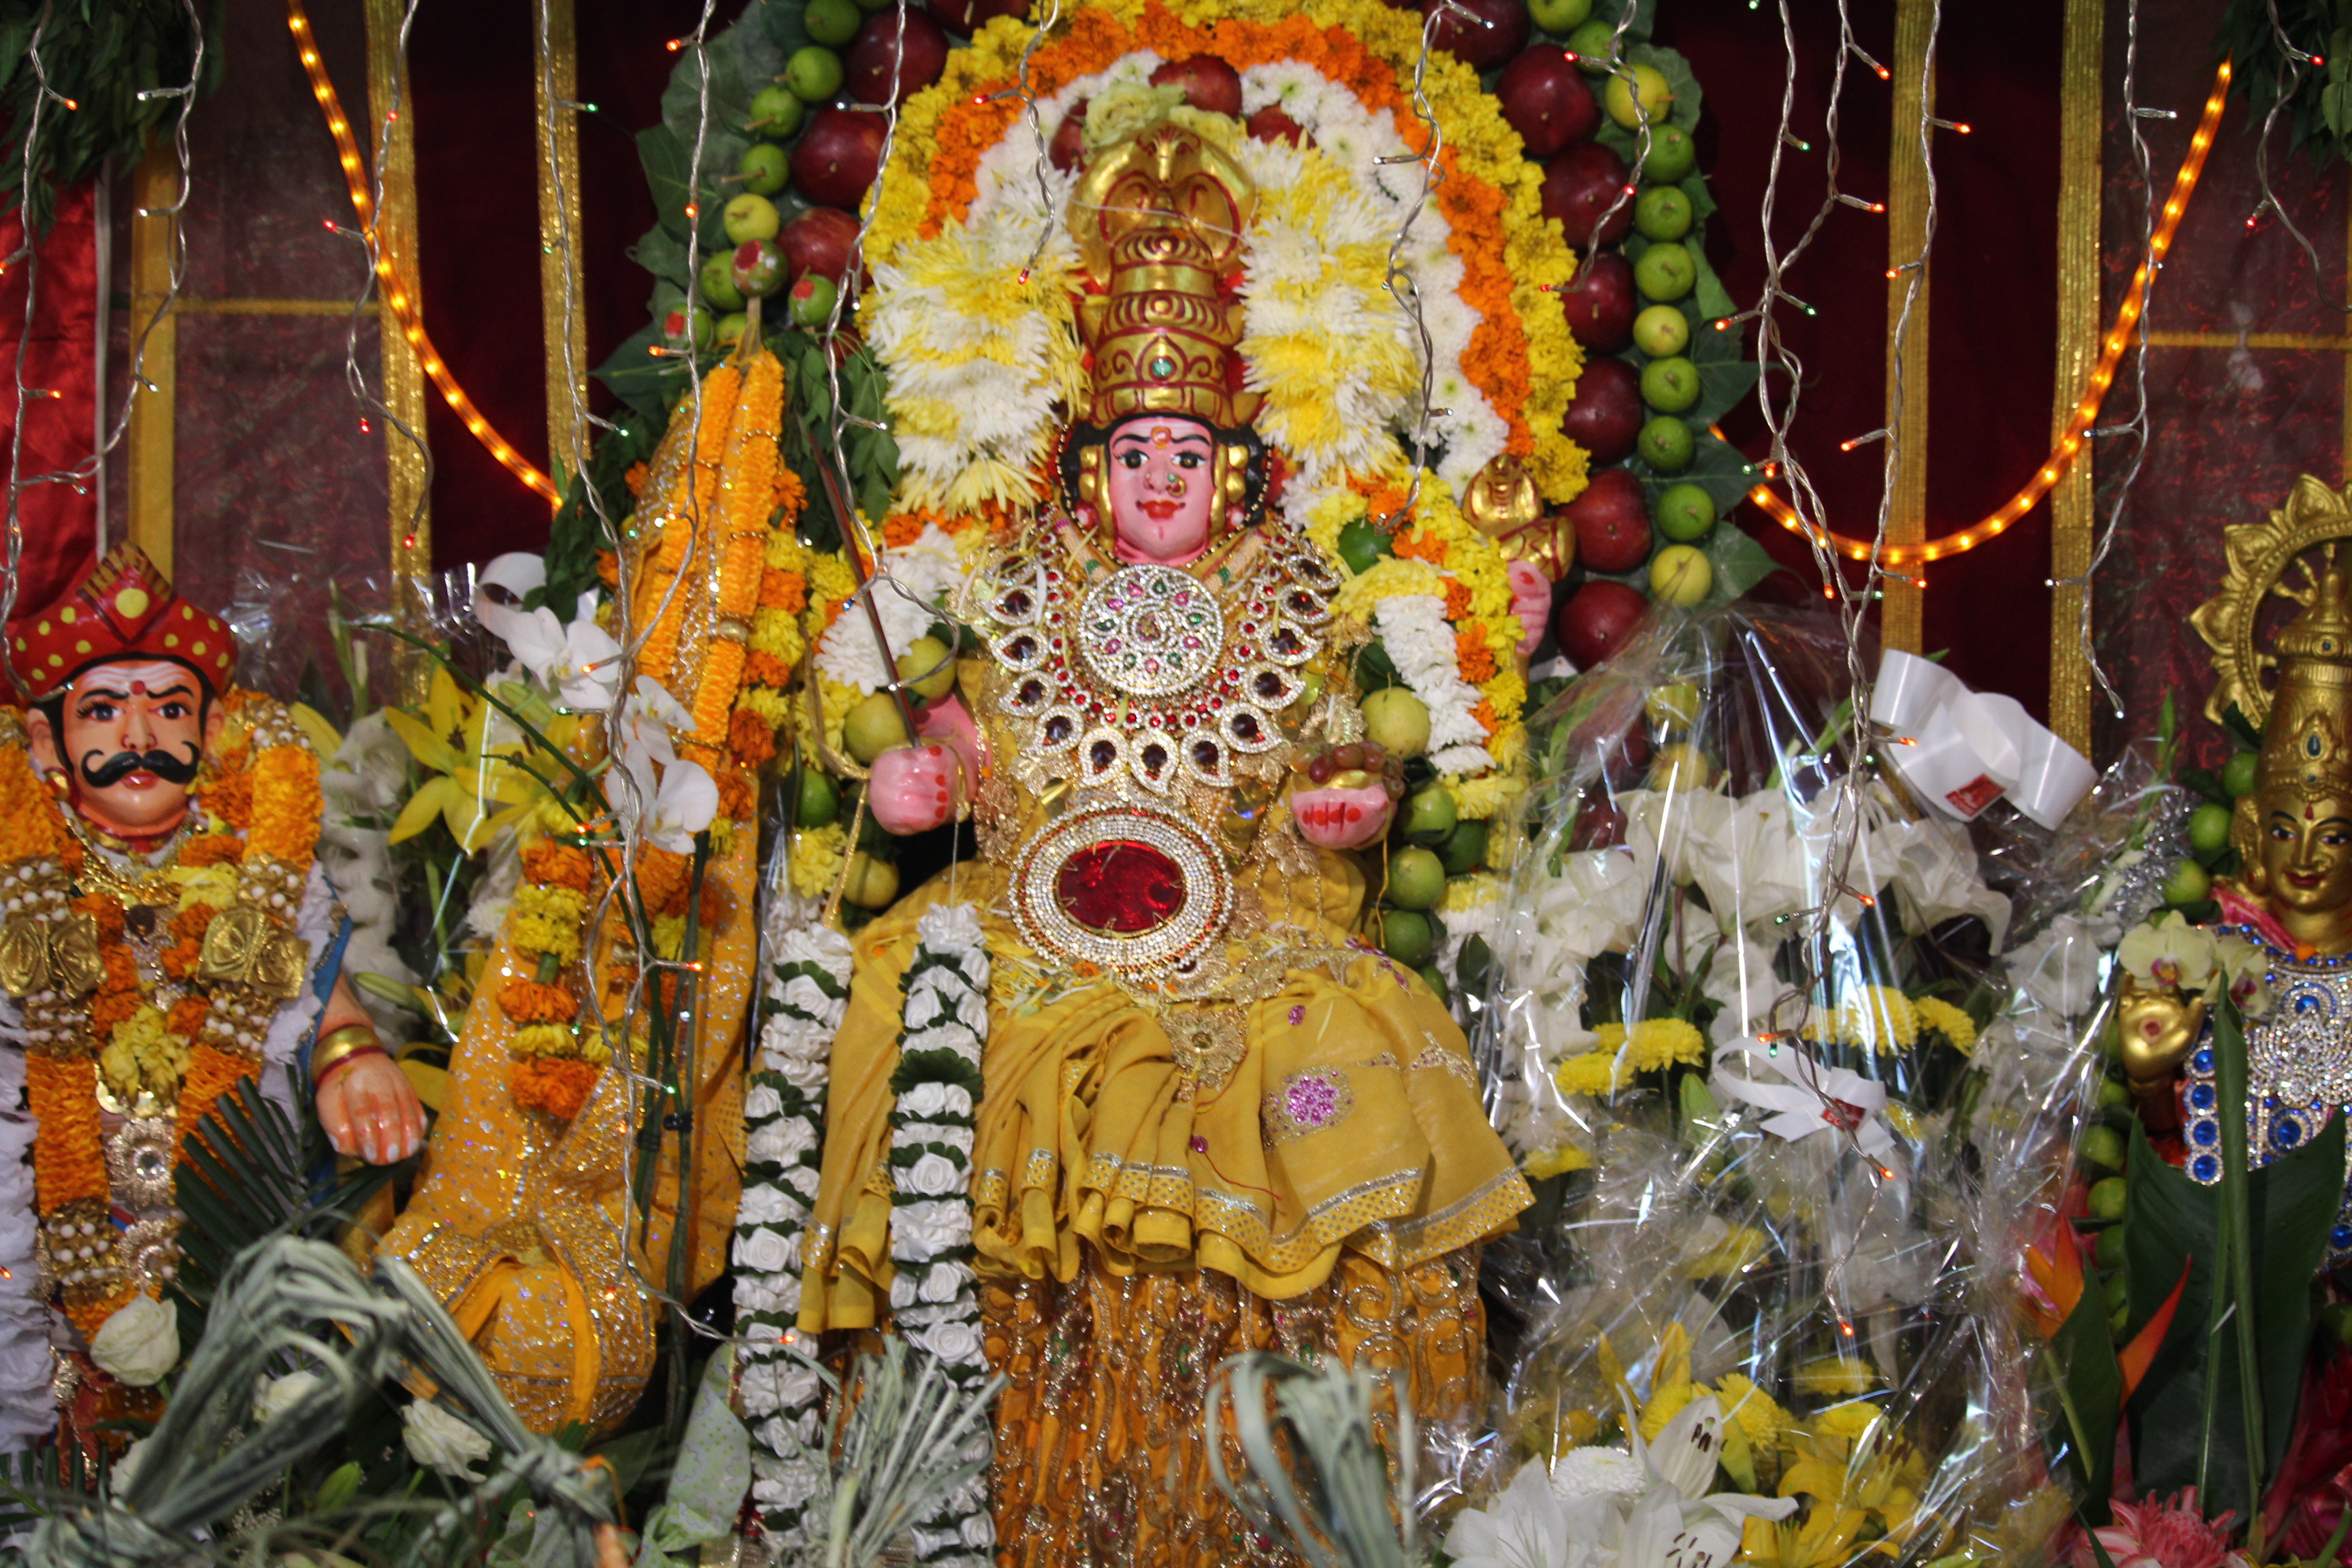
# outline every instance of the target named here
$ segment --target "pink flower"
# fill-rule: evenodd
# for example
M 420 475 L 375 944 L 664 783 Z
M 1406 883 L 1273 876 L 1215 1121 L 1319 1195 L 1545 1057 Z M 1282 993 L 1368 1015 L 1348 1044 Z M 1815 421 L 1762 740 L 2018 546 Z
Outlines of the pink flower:
M 2115 1522 L 2094 1532 L 2115 1568 L 2248 1568 L 2243 1556 L 2229 1550 L 2234 1510 L 2208 1521 L 2198 1510 L 2196 1488 L 2185 1488 L 2170 1500 L 2150 1500 L 2136 1504 L 2116 1501 L 2110 1506 Z M 2077 1548 L 2074 1568 L 2095 1568 L 2097 1559 L 2086 1542 Z

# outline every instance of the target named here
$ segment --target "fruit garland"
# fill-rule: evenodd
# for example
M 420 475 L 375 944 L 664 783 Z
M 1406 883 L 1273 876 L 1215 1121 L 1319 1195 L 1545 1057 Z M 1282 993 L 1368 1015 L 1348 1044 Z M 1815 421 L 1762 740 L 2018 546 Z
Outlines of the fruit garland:
M 232 721 L 198 784 L 200 817 L 176 864 L 158 879 L 179 891 L 159 962 L 164 977 L 185 994 L 165 1010 L 149 1001 L 131 950 L 122 905 L 111 896 L 72 893 L 88 855 L 33 770 L 20 712 L 0 711 L 0 887 L 11 921 L 28 918 L 48 963 L 47 982 L 21 999 L 28 1098 L 35 1119 L 34 1182 L 42 1270 L 60 1287 L 66 1314 L 87 1337 L 143 1289 L 117 1257 L 111 1186 L 100 1113 L 101 1087 L 132 1103 L 143 1093 L 173 1109 L 173 1149 L 179 1149 L 222 1094 L 260 1069 L 271 1028 L 287 999 L 247 979 L 207 979 L 206 940 L 231 910 L 254 917 L 215 944 L 253 956 L 292 933 L 304 901 L 320 828 L 319 764 L 307 739 L 276 702 L 235 691 L 222 700 Z

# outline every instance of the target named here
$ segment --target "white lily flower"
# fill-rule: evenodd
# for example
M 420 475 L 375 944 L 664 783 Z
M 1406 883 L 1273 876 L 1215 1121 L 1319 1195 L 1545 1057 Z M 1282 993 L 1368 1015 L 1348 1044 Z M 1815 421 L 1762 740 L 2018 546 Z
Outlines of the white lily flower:
M 1739 1550 L 1743 1521 L 1751 1516 L 1778 1521 L 1795 1510 L 1797 1500 L 1712 1490 L 1722 1451 L 1722 1418 L 1718 1400 L 1710 1394 L 1692 1401 L 1671 1419 L 1654 1440 L 1645 1444 L 1629 1411 L 1628 1429 L 1634 1457 L 1643 1461 L 1652 1483 L 1627 1515 L 1616 1545 L 1615 1568 L 1719 1568 Z
M 1486 1509 L 1464 1509 L 1447 1535 L 1443 1548 L 1456 1568 L 1584 1568 L 1591 1563 L 1598 1531 L 1591 1527 L 1606 1521 L 1586 1517 L 1610 1506 L 1605 1499 L 1572 1508 L 1558 1495 L 1541 1460 L 1533 1458 L 1521 1468 L 1507 1487 Z

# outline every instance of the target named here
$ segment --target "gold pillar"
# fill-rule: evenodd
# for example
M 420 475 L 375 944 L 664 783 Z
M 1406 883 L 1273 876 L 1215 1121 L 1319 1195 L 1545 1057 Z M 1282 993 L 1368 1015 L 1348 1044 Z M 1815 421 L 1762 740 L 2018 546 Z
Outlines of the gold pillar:
M 575 408 L 584 407 L 587 382 L 581 238 L 580 169 L 577 109 L 576 39 L 573 0 L 538 0 L 534 31 L 539 138 L 538 181 L 542 252 L 541 279 L 550 474 L 561 489 L 585 458 L 589 432 L 579 430 L 580 453 L 573 452 Z
M 1920 118 L 1934 111 L 1934 83 L 1927 68 L 1933 36 L 1935 0 L 1897 0 L 1893 73 L 1893 133 L 1887 206 L 1889 268 L 1885 425 L 1896 447 L 1885 536 L 1888 544 L 1917 544 L 1927 538 L 1926 513 L 1928 417 L 1929 297 L 1926 243 L 1928 193 Z M 1911 565 L 1885 582 L 1881 620 L 1883 646 L 1914 653 L 1923 651 L 1922 598 L 1907 575 L 1921 569 Z M 1909 300 L 1909 319 L 1898 342 L 1896 327 Z
M 430 578 L 432 556 L 426 455 L 426 407 L 423 371 L 394 312 L 379 311 L 383 398 L 393 417 L 385 430 L 390 502 L 390 563 L 394 580 L 394 609 L 404 626 L 418 635 L 430 635 L 424 597 Z M 422 309 L 413 134 L 413 106 L 399 36 L 403 7 L 399 0 L 365 0 L 370 106 L 374 123 L 364 147 L 371 156 L 384 148 L 375 237 L 381 254 L 392 259 Z M 431 664 L 423 651 L 402 643 L 393 655 L 398 701 L 423 700 Z M 401 110 L 385 140 L 383 128 L 396 100 Z
M 174 317 L 167 309 L 177 219 L 169 210 L 179 202 L 181 172 L 173 138 L 159 132 L 133 173 L 129 331 L 142 384 L 132 399 L 128 442 L 128 537 L 169 576 L 173 566 L 174 433 L 176 343 Z
M 2102 310 L 2100 255 L 2104 18 L 2105 0 L 2064 0 L 2061 94 L 2060 186 L 2057 216 L 2057 344 L 2052 420 L 2053 446 L 2062 437 L 2086 385 L 2099 351 Z M 2092 695 L 2087 585 L 2056 587 L 2051 610 L 2050 724 L 2058 736 L 2087 755 L 2091 750 Z M 2096 529 L 2093 451 L 2087 446 L 2051 491 L 2051 577 L 2061 584 L 2089 571 Z

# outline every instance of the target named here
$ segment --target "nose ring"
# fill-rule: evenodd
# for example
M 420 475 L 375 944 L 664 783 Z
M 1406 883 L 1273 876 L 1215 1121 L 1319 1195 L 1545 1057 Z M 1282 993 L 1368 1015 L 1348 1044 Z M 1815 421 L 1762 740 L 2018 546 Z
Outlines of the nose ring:
M 1165 485 L 1166 492 L 1171 496 L 1181 496 L 1186 493 L 1187 487 L 1185 479 L 1180 475 L 1171 475 Z

